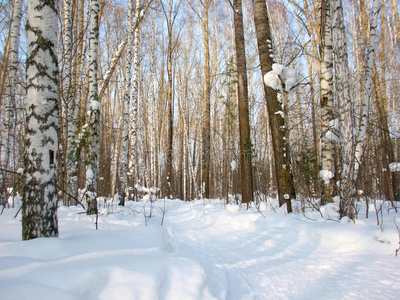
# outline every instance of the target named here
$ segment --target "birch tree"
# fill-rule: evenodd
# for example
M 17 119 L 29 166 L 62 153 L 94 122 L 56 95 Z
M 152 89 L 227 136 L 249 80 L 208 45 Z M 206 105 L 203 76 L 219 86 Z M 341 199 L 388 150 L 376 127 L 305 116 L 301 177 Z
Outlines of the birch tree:
M 131 97 L 131 77 L 132 55 L 132 48 L 134 31 L 132 30 L 133 26 L 134 8 L 133 0 L 129 0 L 128 19 L 128 31 L 127 46 L 124 79 L 124 89 L 123 98 L 121 102 L 121 111 L 119 124 L 122 130 L 121 137 L 120 161 L 119 164 L 119 178 L 118 191 L 119 205 L 124 205 L 125 202 L 127 178 L 127 173 L 129 149 L 129 109 Z M 133 118 L 136 119 L 136 108 L 133 106 Z M 138 0 L 135 2 L 138 3 Z
M 16 100 L 16 80 L 19 61 L 18 52 L 19 54 L 20 31 L 22 8 L 22 0 L 15 0 L 14 3 L 11 23 L 10 36 L 8 75 L 4 100 L 2 105 L 4 109 L 4 116 L 2 119 L 2 124 L 0 140 L 1 140 L 0 149 L 0 193 L 0 203 L 7 203 L 7 186 L 8 178 L 6 170 L 8 169 L 10 158 L 11 146 L 14 140 L 13 131 L 16 108 L 15 102 Z
M 373 0 L 372 17 L 370 22 L 369 43 L 367 51 L 365 70 L 364 80 L 365 80 L 362 97 L 361 116 L 357 138 L 355 152 L 355 157 L 354 180 L 355 182 L 357 179 L 363 154 L 364 154 L 366 137 L 369 119 L 370 101 L 372 95 L 373 81 L 373 71 L 375 56 L 375 42 L 376 32 L 378 21 L 378 15 L 380 11 L 380 7 L 381 5 L 380 0 Z
M 130 106 L 132 110 L 129 126 L 130 126 L 130 138 L 129 165 L 129 174 L 128 179 L 130 178 L 128 185 L 129 187 L 133 188 L 135 183 L 136 177 L 136 172 L 135 168 L 137 168 L 136 160 L 137 130 L 137 113 L 139 90 L 139 68 L 140 64 L 139 59 L 140 25 L 133 27 L 132 23 L 132 34 L 134 38 L 133 43 L 133 64 L 132 93 L 131 102 Z M 135 19 L 139 23 L 140 1 L 136 0 Z M 149 4 L 152 1 L 148 1 Z
M 86 190 L 85 194 L 87 203 L 87 213 L 88 215 L 97 213 L 97 179 L 99 162 L 98 157 L 100 123 L 99 125 L 100 105 L 98 94 L 98 81 L 97 77 L 98 71 L 98 52 L 99 30 L 99 8 L 100 4 L 98 0 L 92 0 L 91 5 L 90 25 L 89 48 L 90 61 L 89 64 L 89 99 L 90 101 L 88 121 L 89 139 L 89 148 L 88 159 L 89 163 L 86 170 Z
M 56 52 L 58 24 L 56 1 L 48 0 L 29 0 L 27 12 L 28 19 L 26 24 L 28 49 L 26 65 L 27 69 L 27 95 L 26 130 L 24 160 L 25 164 L 25 182 L 23 191 L 22 214 L 22 238 L 26 240 L 41 237 L 51 237 L 58 236 L 57 205 L 57 172 L 56 167 L 58 147 L 58 132 L 57 77 L 58 69 Z
M 63 55 L 64 62 L 64 67 L 63 86 L 64 100 L 66 104 L 67 116 L 67 160 L 66 158 L 67 166 L 66 165 L 67 173 L 67 189 L 68 195 L 67 204 L 74 204 L 77 202 L 73 198 L 78 199 L 78 184 L 77 163 L 75 152 L 74 138 L 76 131 L 77 112 L 79 108 L 77 108 L 73 97 L 72 84 L 72 11 L 71 0 L 64 0 L 64 57 Z
M 335 80 L 335 85 L 339 111 L 340 161 L 341 168 L 339 192 L 340 190 L 340 217 L 347 216 L 354 219 L 354 202 L 353 195 L 355 186 L 353 181 L 354 167 L 354 151 L 352 111 L 352 104 L 350 94 L 350 74 L 348 62 L 348 55 L 346 34 L 343 11 L 342 0 L 331 0 L 332 26 L 332 37 L 335 42 L 333 48 L 334 54 L 336 75 Z
M 321 96 L 321 152 L 321 167 L 320 176 L 322 180 L 322 187 L 321 204 L 333 202 L 333 182 L 332 182 L 334 175 L 334 151 L 333 147 L 334 133 L 332 127 L 332 120 L 334 119 L 333 110 L 333 45 L 331 27 L 331 19 L 330 0 L 322 0 L 319 2 L 320 20 L 321 31 L 320 36 L 320 58 L 321 70 L 320 74 Z

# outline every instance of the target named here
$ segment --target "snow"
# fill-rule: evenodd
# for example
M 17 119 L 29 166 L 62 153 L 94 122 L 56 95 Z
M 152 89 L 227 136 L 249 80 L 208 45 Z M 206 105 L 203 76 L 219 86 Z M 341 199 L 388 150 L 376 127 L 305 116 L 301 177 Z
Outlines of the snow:
M 236 160 L 232 160 L 230 164 L 231 170 L 234 171 L 237 169 L 238 165 L 237 161 Z
M 327 183 L 329 183 L 330 180 L 334 177 L 334 173 L 328 170 L 320 170 L 319 175 L 322 180 Z
M 394 162 L 389 164 L 389 168 L 391 172 L 399 172 L 400 170 L 400 162 Z
M 400 259 L 394 255 L 400 243 L 395 223 L 400 224 L 400 214 L 385 208 L 383 214 L 385 224 L 383 233 L 376 224 L 374 205 L 370 205 L 370 219 L 365 218 L 365 203 L 360 202 L 359 218 L 354 222 L 344 219 L 338 223 L 329 218 L 337 218 L 338 204 L 334 203 L 322 207 L 321 212 L 309 211 L 304 215 L 298 211 L 288 215 L 276 207 L 276 199 L 269 199 L 261 204 L 258 211 L 254 206 L 249 210 L 217 200 L 200 200 L 193 202 L 174 200 L 161 200 L 151 203 L 127 201 L 125 208 L 100 200 L 99 230 L 95 230 L 95 217 L 85 215 L 82 208 L 60 206 L 59 213 L 60 238 L 42 238 L 21 242 L 21 214 L 15 219 L 18 209 L 5 209 L 0 218 L 0 287 L 2 300 L 11 299 L 146 299 L 266 299 L 397 299 L 400 292 Z
M 94 178 L 94 174 L 92 169 L 89 167 L 88 166 L 86 173 L 86 180 L 90 180 Z
M 100 102 L 96 100 L 92 100 L 90 103 L 91 110 L 99 110 L 100 108 Z
M 285 89 L 287 92 L 291 91 L 293 87 L 297 85 L 297 72 L 294 68 L 284 67 L 283 65 L 274 63 L 272 66 L 272 71 L 268 72 L 264 77 L 264 83 L 272 88 L 276 90 L 282 90 L 282 83 L 286 84 L 285 85 Z

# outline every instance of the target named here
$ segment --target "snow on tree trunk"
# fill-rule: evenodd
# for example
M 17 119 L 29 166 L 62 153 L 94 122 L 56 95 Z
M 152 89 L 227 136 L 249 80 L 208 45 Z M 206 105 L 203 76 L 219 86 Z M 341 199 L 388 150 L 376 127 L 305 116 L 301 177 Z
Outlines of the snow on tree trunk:
M 320 0 L 319 6 L 320 14 L 320 23 L 321 29 L 320 40 L 320 49 L 321 69 L 320 73 L 321 99 L 320 103 L 321 107 L 321 169 L 320 175 L 322 182 L 322 187 L 321 204 L 325 204 L 333 201 L 333 182 L 332 182 L 334 171 L 334 153 L 332 135 L 334 134 L 331 126 L 331 122 L 334 118 L 333 111 L 333 63 L 332 42 L 331 21 L 330 0 Z M 330 174 L 330 176 L 326 176 L 326 174 Z
M 367 55 L 366 59 L 365 74 L 365 84 L 363 90 L 363 100 L 361 110 L 361 117 L 357 139 L 355 151 L 355 162 L 354 177 L 354 181 L 356 181 L 358 175 L 362 157 L 364 152 L 367 131 L 369 118 L 369 111 L 371 95 L 372 95 L 373 80 L 372 76 L 375 56 L 375 40 L 378 17 L 380 10 L 381 5 L 380 0 L 373 0 L 372 17 L 370 23 L 370 36 Z
M 27 100 L 25 149 L 24 153 L 25 171 L 25 177 L 22 208 L 22 236 L 24 240 L 40 237 L 51 237 L 58 236 L 57 205 L 57 174 L 58 130 L 58 110 L 57 77 L 58 71 L 56 51 L 58 24 L 56 1 L 44 0 L 29 0 L 27 12 L 28 19 L 26 24 L 28 49 L 27 50 Z
M 253 185 L 252 162 L 252 145 L 250 135 L 249 107 L 247 74 L 245 45 L 243 24 L 242 1 L 240 0 L 234 0 L 234 19 L 235 35 L 236 57 L 238 73 L 238 96 L 239 118 L 240 146 L 241 184 L 242 182 L 242 202 L 247 204 L 253 201 Z
M 10 159 L 11 146 L 14 140 L 14 122 L 15 116 L 16 80 L 18 64 L 18 55 L 20 36 L 20 32 L 22 9 L 22 0 L 15 0 L 14 4 L 10 36 L 9 64 L 6 94 L 3 105 L 5 112 L 4 118 L 1 119 L 2 123 L 0 142 L 0 166 L 2 170 L 0 170 L 0 203 L 7 203 L 7 187 L 8 175 L 6 171 L 8 167 Z
M 129 145 L 129 116 L 131 96 L 131 77 L 132 55 L 132 48 L 134 31 L 129 29 L 128 34 L 125 69 L 124 88 L 123 98 L 121 104 L 121 117 L 120 126 L 122 126 L 121 145 L 119 167 L 119 178 L 118 191 L 119 205 L 124 205 L 125 203 L 127 180 Z M 133 0 L 129 0 L 128 28 L 133 28 L 134 8 Z M 130 174 L 132 174 L 133 170 L 130 165 Z M 140 1 L 136 1 L 137 6 Z M 132 150 L 134 145 L 130 146 Z M 134 76 L 138 76 L 134 72 Z
M 353 175 L 354 173 L 354 150 L 352 112 L 352 104 L 350 94 L 350 78 L 348 62 L 348 55 L 342 0 L 331 0 L 331 16 L 333 17 L 332 30 L 332 37 L 335 42 L 333 48 L 335 62 L 336 76 L 335 80 L 336 94 L 338 99 L 339 115 L 340 157 L 341 162 L 340 183 L 339 189 L 340 193 L 340 217 L 347 216 L 352 219 L 354 218 L 354 197 L 353 199 L 354 187 Z
M 89 141 L 89 148 L 88 159 L 89 163 L 87 167 L 86 176 L 86 191 L 85 195 L 87 203 L 87 213 L 88 215 L 97 213 L 97 179 L 99 164 L 98 154 L 99 144 L 99 132 L 100 126 L 99 122 L 100 110 L 100 105 L 98 97 L 98 82 L 97 78 L 98 68 L 98 52 L 99 30 L 99 23 L 98 19 L 99 13 L 99 0 L 92 0 L 91 5 L 90 25 L 89 48 L 90 61 L 89 64 L 89 98 L 90 102 L 89 109 L 89 129 L 90 134 Z
M 63 84 L 64 100 L 67 105 L 67 122 L 68 126 L 67 147 L 67 191 L 69 195 L 67 195 L 67 201 L 68 205 L 75 205 L 76 201 L 72 198 L 78 198 L 78 184 L 77 163 L 75 151 L 76 147 L 74 142 L 74 138 L 76 131 L 76 107 L 73 98 L 71 82 L 72 78 L 72 29 L 71 0 L 65 0 L 64 3 L 64 80 Z
M 271 130 L 275 166 L 275 173 L 277 184 L 280 207 L 286 203 L 288 212 L 292 212 L 291 201 L 290 197 L 295 197 L 295 192 L 293 186 L 293 182 L 290 171 L 290 166 L 286 165 L 287 158 L 286 149 L 287 145 L 285 141 L 285 124 L 283 117 L 282 105 L 278 100 L 277 92 L 272 87 L 265 84 L 264 89 L 268 110 L 269 122 Z M 269 21 L 268 11 L 264 0 L 253 0 L 253 4 L 254 16 L 257 38 L 258 49 L 262 75 L 264 79 L 268 72 L 272 70 L 274 62 L 273 57 L 274 53 L 271 45 L 272 37 Z

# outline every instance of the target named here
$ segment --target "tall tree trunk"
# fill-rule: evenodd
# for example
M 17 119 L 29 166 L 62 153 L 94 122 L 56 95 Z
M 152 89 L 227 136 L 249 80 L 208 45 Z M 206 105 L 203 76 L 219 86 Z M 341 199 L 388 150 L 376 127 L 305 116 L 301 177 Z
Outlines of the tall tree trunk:
M 68 126 L 67 131 L 67 155 L 66 159 L 67 183 L 67 205 L 75 205 L 78 197 L 78 162 L 76 158 L 75 150 L 76 146 L 74 140 L 76 129 L 77 116 L 76 111 L 77 110 L 73 96 L 72 85 L 72 11 L 71 0 L 65 0 L 64 3 L 64 77 L 63 85 L 64 99 L 67 109 L 67 122 Z
M 381 37 L 381 63 L 382 65 L 380 74 L 382 75 L 379 82 L 379 77 L 376 73 L 373 75 L 375 82 L 375 86 L 379 91 L 379 97 L 377 97 L 376 101 L 380 126 L 382 129 L 383 140 L 385 144 L 384 147 L 385 156 L 387 157 L 387 160 L 384 160 L 384 168 L 389 171 L 389 164 L 396 161 L 391 138 L 390 137 L 390 131 L 388 118 L 387 105 L 387 99 L 386 68 L 386 52 L 385 39 Z M 400 200 L 399 179 L 397 174 L 395 174 L 399 172 L 390 172 L 389 175 L 391 183 L 390 190 L 390 198 L 392 202 Z M 386 23 L 384 13 L 382 9 L 381 14 L 382 37 L 386 34 Z
M 211 99 L 210 70 L 210 61 L 209 38 L 209 24 L 208 17 L 211 0 L 204 0 L 203 7 L 204 5 L 203 27 L 204 41 L 203 39 L 204 55 L 204 81 L 203 85 L 202 122 L 202 150 L 201 189 L 203 198 L 210 198 L 210 171 L 211 149 L 210 145 L 211 127 L 210 129 L 211 124 L 210 117 Z
M 58 26 L 57 10 L 55 1 L 43 0 L 29 0 L 27 14 L 28 18 L 26 26 L 27 34 L 27 100 L 25 150 L 24 156 L 25 168 L 25 180 L 22 207 L 22 238 L 26 240 L 41 237 L 51 237 L 58 236 L 57 205 L 57 171 L 56 167 L 58 147 L 58 94 L 57 75 L 58 71 L 56 50 Z
M 334 169 L 334 153 L 332 136 L 333 134 L 330 123 L 334 119 L 333 110 L 333 59 L 332 44 L 331 19 L 330 0 L 320 0 L 320 24 L 321 28 L 320 41 L 320 50 L 321 70 L 320 74 L 321 90 L 321 128 L 322 132 L 321 137 L 321 169 L 320 176 L 322 180 L 322 187 L 321 204 L 325 204 L 333 201 L 333 179 L 335 170 Z
M 14 142 L 14 125 L 16 110 L 16 82 L 19 60 L 18 54 L 19 50 L 20 32 L 22 9 L 22 0 L 15 0 L 14 3 L 13 12 L 10 31 L 10 40 L 9 53 L 8 76 L 6 83 L 6 90 L 3 105 L 5 113 L 1 130 L 2 130 L 0 138 L 1 143 L 0 146 L 0 194 L 0 204 L 7 203 L 7 190 L 8 176 L 7 171 L 10 160 L 11 146 Z
M 89 74 L 89 98 L 90 102 L 89 115 L 89 120 L 88 129 L 90 133 L 89 142 L 89 149 L 88 158 L 89 162 L 86 173 L 86 190 L 87 210 L 87 214 L 97 214 L 97 179 L 99 164 L 99 158 L 98 158 L 100 123 L 99 124 L 100 110 L 100 105 L 98 95 L 98 81 L 97 77 L 98 71 L 98 52 L 99 30 L 99 7 L 100 5 L 98 0 L 92 0 L 91 6 L 90 25 L 89 49 L 90 51 Z
M 287 204 L 287 210 L 290 214 L 292 210 L 290 197 L 294 196 L 291 188 L 292 184 L 292 178 L 288 174 L 290 166 L 285 165 L 286 157 L 285 143 L 284 138 L 285 136 L 283 130 L 285 125 L 284 120 L 279 112 L 282 111 L 281 103 L 278 101 L 277 92 L 270 87 L 264 84 L 264 89 L 269 117 L 269 122 L 271 129 L 272 141 L 274 153 L 275 169 L 275 173 L 277 184 L 280 206 Z M 264 77 L 268 72 L 272 70 L 272 65 L 274 62 L 272 57 L 274 53 L 272 47 L 267 44 L 272 42 L 272 35 L 270 29 L 268 11 L 264 0 L 253 0 L 254 17 L 256 29 L 258 49 L 262 75 Z
M 172 196 L 172 186 L 171 188 L 172 180 L 173 144 L 173 103 L 174 101 L 172 88 L 173 90 L 172 65 L 172 53 L 173 49 L 172 42 L 172 23 L 168 29 L 168 42 L 167 65 L 167 74 L 168 78 L 167 93 L 168 104 L 167 113 L 167 139 L 166 170 L 166 196 L 168 197 Z M 171 20 L 172 9 L 172 5 L 170 5 L 169 20 Z
M 339 189 L 340 193 L 340 217 L 347 216 L 354 220 L 354 194 L 355 188 L 353 176 L 354 172 L 354 150 L 352 112 L 352 104 L 350 94 L 350 75 L 348 61 L 347 41 L 345 27 L 342 0 L 332 0 L 331 5 L 332 29 L 332 37 L 335 42 L 333 49 L 335 57 L 336 75 L 335 81 L 336 92 L 338 100 L 339 112 L 339 124 L 341 171 L 340 185 Z
M 119 200 L 119 205 L 124 205 L 125 203 L 127 180 L 128 163 L 129 153 L 129 119 L 131 95 L 131 77 L 132 55 L 132 48 L 135 31 L 133 30 L 134 6 L 133 0 L 129 0 L 128 27 L 128 31 L 127 46 L 124 79 L 124 89 L 123 98 L 121 102 L 120 126 L 122 127 L 120 156 L 119 165 L 119 181 L 117 193 Z M 135 122 L 136 120 L 136 110 L 133 106 L 132 113 Z M 135 138 L 135 143 L 131 145 L 131 152 L 135 152 L 136 140 Z M 136 0 L 137 5 L 140 1 Z M 133 172 L 133 166 L 130 171 Z
M 356 182 L 358 176 L 362 158 L 364 154 L 369 117 L 370 99 L 371 99 L 373 84 L 373 80 L 372 76 L 375 57 L 375 40 L 378 17 L 381 5 L 380 0 L 374 0 L 373 2 L 372 17 L 370 23 L 369 38 L 369 42 L 366 60 L 365 69 L 364 79 L 365 81 L 363 89 L 363 99 L 361 109 L 361 116 L 357 138 L 355 150 L 355 158 L 354 181 Z
M 241 181 L 242 185 L 242 202 L 248 204 L 253 201 L 253 184 L 252 161 L 252 146 L 250 134 L 249 108 L 247 75 L 246 58 L 245 43 L 243 25 L 242 0 L 234 0 L 234 15 L 235 37 L 236 55 L 238 78 L 238 96 L 239 118 L 240 146 Z
M 138 94 L 139 70 L 139 50 L 140 34 L 140 30 L 139 26 L 135 26 L 134 31 L 132 32 L 134 40 L 133 41 L 133 58 L 132 95 L 131 104 L 132 114 L 130 120 L 130 141 L 129 160 L 128 173 L 129 171 L 128 180 L 128 187 L 133 188 L 137 179 L 137 154 L 137 142 L 138 112 L 138 100 L 139 92 Z M 135 21 L 138 22 L 139 18 L 139 13 L 140 1 L 136 0 L 135 17 Z

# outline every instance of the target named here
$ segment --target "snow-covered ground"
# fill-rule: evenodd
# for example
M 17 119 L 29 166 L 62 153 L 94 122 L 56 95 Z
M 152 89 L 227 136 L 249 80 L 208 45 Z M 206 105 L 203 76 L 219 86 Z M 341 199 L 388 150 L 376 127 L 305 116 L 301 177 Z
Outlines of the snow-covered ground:
M 151 211 L 150 203 L 129 201 L 124 208 L 102 202 L 98 222 L 99 229 L 95 231 L 95 218 L 85 215 L 81 207 L 59 207 L 60 237 L 21 241 L 20 213 L 15 220 L 17 209 L 5 209 L 0 218 L 0 299 L 57 299 L 141 299 L 145 300 L 158 299 L 180 300 L 205 299 L 400 299 L 400 253 L 396 258 L 395 253 L 399 246 L 399 235 L 395 226 L 395 221 L 400 227 L 400 215 L 392 211 L 383 210 L 384 229 L 376 225 L 374 206 L 370 205 L 370 217 L 366 220 L 364 204 L 360 204 L 359 219 L 354 223 L 346 220 L 336 221 L 332 205 L 323 208 L 322 212 L 334 218 L 322 218 L 318 212 L 285 214 L 262 202 L 260 209 L 245 210 L 233 205 L 225 205 L 219 200 L 184 202 L 177 200 L 158 200 Z

